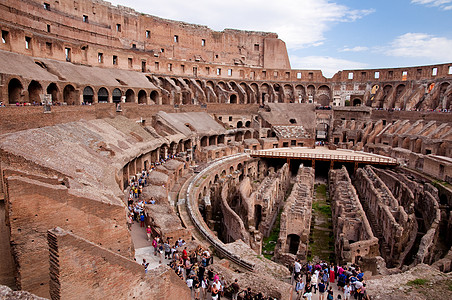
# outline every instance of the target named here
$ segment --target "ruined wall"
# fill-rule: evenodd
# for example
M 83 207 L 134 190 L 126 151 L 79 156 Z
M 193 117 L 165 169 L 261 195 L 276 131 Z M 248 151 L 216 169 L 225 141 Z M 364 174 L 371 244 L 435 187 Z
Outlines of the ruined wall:
M 368 220 L 359 200 L 358 196 L 345 167 L 338 170 L 330 170 L 329 177 L 329 184 L 330 194 L 332 198 L 332 215 L 336 257 L 341 264 L 346 263 L 358 263 L 361 257 L 371 258 L 379 255 L 378 239 L 374 235 Z
M 428 183 L 422 184 L 410 179 L 401 172 L 395 172 L 388 170 L 381 170 L 374 168 L 375 173 L 380 177 L 391 190 L 394 196 L 398 198 L 399 203 L 404 206 L 407 211 L 415 213 L 417 217 L 418 227 L 417 235 L 422 236 L 418 245 L 416 244 L 412 251 L 414 258 L 412 263 L 414 265 L 421 263 L 431 264 L 437 257 L 436 251 L 438 239 L 440 232 L 441 212 L 438 201 L 438 190 Z M 441 244 L 439 248 L 444 248 Z M 442 256 L 442 252 L 439 256 Z
M 255 215 L 255 210 L 259 205 L 261 208 L 261 223 L 257 229 L 265 236 L 269 235 L 281 207 L 284 202 L 286 192 L 289 187 L 290 181 L 290 170 L 288 164 L 284 164 L 282 168 L 266 177 L 259 186 L 256 191 L 251 194 L 249 204 L 250 210 L 248 214 L 248 220 L 249 224 L 256 224 Z
M 66 186 L 54 179 L 36 178 L 23 174 L 19 175 L 10 175 L 4 169 L 7 188 L 7 200 L 8 219 L 11 232 L 11 243 L 17 269 L 17 284 L 20 289 L 27 290 L 41 296 L 49 297 L 49 276 L 48 272 L 49 266 L 46 239 L 46 231 L 51 228 L 59 226 L 68 230 L 110 250 L 129 258 L 133 256 L 133 245 L 125 221 L 125 206 L 97 201 L 78 195 L 71 194 Z
M 226 231 L 222 233 L 223 237 L 225 234 L 228 243 L 241 239 L 247 244 L 251 243 L 250 242 L 250 236 L 245 225 L 243 221 L 237 213 L 229 206 L 230 198 L 234 198 L 239 197 L 236 188 L 236 184 L 233 179 L 229 179 L 223 184 L 221 192 L 221 210 L 223 219 L 222 220 L 222 225 L 225 230 Z
M 275 247 L 275 256 L 277 261 L 282 262 L 293 262 L 296 257 L 303 260 L 307 259 L 312 210 L 312 205 L 314 189 L 315 171 L 309 167 L 305 167 L 301 164 L 298 170 L 296 180 L 291 192 L 284 205 L 283 211 L 281 215 L 280 226 L 280 231 L 277 243 Z
M 50 293 L 51 299 L 99 299 L 103 298 L 118 299 L 127 299 L 143 297 L 149 299 L 190 299 L 190 290 L 172 269 L 164 265 L 145 273 L 143 266 L 132 260 L 59 228 L 56 228 L 48 231 L 47 237 L 50 254 Z
M 371 219 L 372 228 L 379 231 L 376 235 L 380 240 L 380 250 L 381 254 L 389 266 L 396 266 L 400 265 L 413 245 L 416 236 L 417 228 L 417 224 L 414 214 L 408 215 L 403 208 L 392 195 L 388 189 L 369 166 L 365 168 L 357 170 L 354 185 L 359 194 L 360 200 L 364 208 L 369 219 Z

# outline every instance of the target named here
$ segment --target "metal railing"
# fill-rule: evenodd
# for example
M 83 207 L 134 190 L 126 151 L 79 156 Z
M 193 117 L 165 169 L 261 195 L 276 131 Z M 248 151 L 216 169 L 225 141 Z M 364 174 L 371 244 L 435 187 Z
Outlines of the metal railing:
M 293 158 L 305 159 L 334 160 L 352 162 L 371 163 L 388 164 L 392 164 L 396 165 L 397 161 L 392 158 L 369 156 L 340 155 L 330 154 L 301 153 L 291 152 L 269 151 L 249 150 L 245 152 L 251 156 L 268 157 Z
M 243 157 L 247 157 L 247 155 L 241 154 L 237 154 L 218 161 L 208 166 L 195 176 L 191 180 L 188 186 L 186 194 L 186 205 L 189 216 L 191 220 L 197 229 L 203 236 L 215 249 L 217 251 L 230 260 L 247 270 L 252 271 L 254 270 L 254 264 L 251 263 L 245 260 L 241 259 L 239 255 L 227 249 L 224 245 L 207 226 L 203 220 L 201 215 L 194 202 L 196 201 L 193 196 L 194 192 L 202 178 L 207 173 L 213 168 L 219 165 L 228 161 Z

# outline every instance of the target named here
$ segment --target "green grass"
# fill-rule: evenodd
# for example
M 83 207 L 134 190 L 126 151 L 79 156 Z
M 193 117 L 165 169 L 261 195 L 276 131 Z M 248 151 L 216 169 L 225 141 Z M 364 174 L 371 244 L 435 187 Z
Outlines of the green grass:
M 327 186 L 323 184 L 319 184 L 315 186 L 316 201 L 313 202 L 312 207 L 313 211 L 311 223 L 311 227 L 309 249 L 307 259 L 311 261 L 314 256 L 320 257 L 318 258 L 331 261 L 335 261 L 334 252 L 334 238 L 333 234 L 315 227 L 330 228 L 331 224 L 331 207 L 328 200 Z M 326 222 L 321 224 L 316 222 L 316 218 L 324 219 Z M 326 253 L 325 251 L 329 251 L 330 253 Z
M 419 286 L 424 285 L 429 282 L 428 281 L 427 279 L 417 278 L 419 279 L 415 279 L 408 282 L 407 285 L 414 286 Z
M 318 211 L 328 217 L 331 216 L 331 209 L 330 205 L 326 204 L 321 204 L 318 202 L 314 202 L 312 206 L 313 210 Z
M 275 247 L 279 236 L 280 230 L 280 221 L 282 212 L 282 208 L 278 213 L 278 215 L 272 230 L 269 236 L 263 239 L 263 243 L 262 250 L 263 253 L 268 252 L 274 252 Z M 271 259 L 273 255 L 268 254 L 264 254 L 264 258 Z

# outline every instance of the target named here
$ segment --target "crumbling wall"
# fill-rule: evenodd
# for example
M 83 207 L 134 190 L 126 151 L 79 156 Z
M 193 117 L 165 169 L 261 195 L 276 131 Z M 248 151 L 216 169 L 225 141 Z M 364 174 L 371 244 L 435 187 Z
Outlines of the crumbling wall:
M 46 235 L 47 230 L 56 226 L 65 228 L 93 242 L 128 258 L 133 257 L 133 248 L 131 238 L 125 222 L 125 206 L 117 203 L 108 203 L 73 194 L 70 190 L 55 179 L 43 178 L 40 182 L 36 177 L 31 177 L 5 174 L 7 189 L 7 200 L 8 217 L 11 234 L 11 242 L 13 255 L 17 266 L 17 282 L 18 288 L 27 290 L 37 295 L 47 297 L 49 296 L 49 268 Z
M 346 263 L 357 263 L 361 257 L 371 258 L 379 255 L 378 239 L 374 235 L 368 220 L 359 200 L 358 196 L 345 167 L 338 170 L 331 170 L 329 174 L 329 184 L 330 194 L 332 198 L 332 210 L 333 230 L 335 238 L 335 247 L 336 257 L 341 264 Z
M 159 268 L 150 270 L 146 273 L 143 266 L 132 260 L 59 228 L 55 228 L 47 232 L 48 248 L 50 252 L 50 293 L 51 299 L 131 299 L 135 298 L 154 299 L 190 299 L 190 291 L 184 282 L 168 267 L 162 264 Z M 47 252 L 47 261 L 49 254 Z
M 239 239 L 243 240 L 247 244 L 249 244 L 250 240 L 248 231 L 243 221 L 237 213 L 229 206 L 228 202 L 230 197 L 237 197 L 237 191 L 235 191 L 235 187 L 235 183 L 230 179 L 227 183 L 223 184 L 221 192 L 221 200 L 220 204 L 222 213 L 223 221 L 222 227 L 226 230 L 221 234 L 225 236 L 228 243 Z M 234 193 L 230 190 L 234 190 Z
M 400 265 L 403 261 L 408 249 L 413 245 L 417 230 L 417 223 L 414 214 L 408 215 L 402 206 L 400 206 L 389 190 L 373 171 L 369 166 L 362 169 L 358 169 L 356 175 L 355 186 L 359 194 L 361 202 L 366 211 L 366 215 L 373 214 L 372 225 L 375 231 L 377 226 L 381 232 L 381 237 L 377 234 L 377 238 L 382 238 L 380 251 L 389 266 Z
M 285 195 L 290 183 L 290 170 L 288 164 L 284 164 L 277 172 L 269 174 L 263 181 L 254 193 L 249 197 L 253 200 L 249 203 L 254 204 L 248 215 L 248 224 L 255 224 L 255 211 L 256 205 L 260 205 L 262 208 L 262 221 L 258 229 L 264 236 L 268 236 L 277 217 L 280 208 L 284 201 Z
M 280 226 L 280 231 L 277 243 L 275 249 L 275 257 L 277 261 L 288 263 L 297 258 L 304 260 L 307 256 L 312 212 L 312 205 L 314 189 L 315 171 L 309 167 L 304 167 L 302 163 L 298 170 L 296 181 L 289 196 L 286 201 L 281 215 Z M 297 240 L 299 241 L 297 246 Z

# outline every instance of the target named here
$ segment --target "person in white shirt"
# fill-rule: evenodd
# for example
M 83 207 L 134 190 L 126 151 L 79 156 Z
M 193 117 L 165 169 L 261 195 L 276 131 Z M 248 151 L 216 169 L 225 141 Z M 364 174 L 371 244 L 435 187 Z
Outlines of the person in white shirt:
M 344 296 L 345 300 L 349 300 L 350 299 L 352 287 L 351 288 L 350 283 L 346 283 L 348 284 L 344 287 Z

